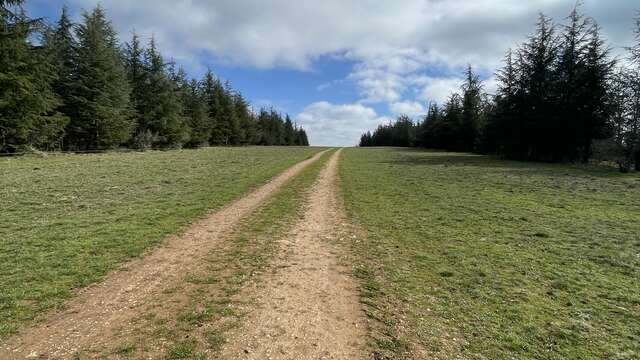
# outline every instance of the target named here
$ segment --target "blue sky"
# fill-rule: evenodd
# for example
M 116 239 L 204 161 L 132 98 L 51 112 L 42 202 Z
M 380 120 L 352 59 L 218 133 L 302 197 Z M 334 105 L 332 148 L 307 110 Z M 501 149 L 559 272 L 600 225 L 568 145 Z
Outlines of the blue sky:
M 488 91 L 495 89 L 494 73 L 507 49 L 523 41 L 533 28 L 538 12 L 542 11 L 561 22 L 575 4 L 575 0 L 402 0 L 325 0 L 321 2 L 308 0 L 142 0 L 69 0 L 65 1 L 27 0 L 27 13 L 55 21 L 63 4 L 67 4 L 76 20 L 83 9 L 91 9 L 100 1 L 125 42 L 133 29 L 146 38 L 154 34 L 165 57 L 175 59 L 193 76 L 199 77 L 208 67 L 243 93 L 255 107 L 271 106 L 288 113 L 307 130 L 313 145 L 351 146 L 356 144 L 360 134 L 400 114 L 421 117 L 430 101 L 441 102 L 459 86 L 461 73 L 466 64 L 472 64 L 482 76 Z M 599 22 L 612 45 L 614 54 L 622 56 L 624 47 L 632 43 L 632 16 L 640 7 L 635 0 L 585 0 L 583 10 Z

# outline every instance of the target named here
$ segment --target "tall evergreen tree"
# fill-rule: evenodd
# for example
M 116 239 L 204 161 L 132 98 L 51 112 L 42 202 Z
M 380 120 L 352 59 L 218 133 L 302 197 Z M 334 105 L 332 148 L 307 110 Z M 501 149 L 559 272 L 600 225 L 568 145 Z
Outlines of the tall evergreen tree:
M 16 12 L 10 7 L 22 5 L 22 1 L 0 1 L 0 151 L 9 152 L 20 151 L 30 147 L 48 150 L 58 148 L 63 129 L 68 119 L 56 111 L 62 103 L 53 90 L 51 85 L 56 77 L 47 52 L 41 48 L 33 46 L 29 41 L 37 32 L 41 25 L 40 21 L 30 19 L 18 8 Z
M 568 24 L 563 26 L 563 32 L 559 41 L 558 58 L 555 72 L 554 87 L 554 94 L 557 104 L 554 121 L 557 125 L 556 129 L 548 135 L 555 147 L 554 151 L 569 160 L 573 160 L 578 157 L 577 152 L 583 137 L 580 133 L 582 124 L 586 116 L 583 105 L 584 93 L 589 90 L 584 88 L 584 83 L 586 68 L 586 49 L 588 42 L 589 21 L 582 15 L 578 4 L 567 18 Z
M 270 145 L 274 145 L 274 142 L 272 138 L 270 132 L 269 125 L 270 119 L 269 114 L 264 108 L 260 110 L 257 119 L 257 124 L 256 145 L 263 145 L 267 146 Z
M 284 126 L 284 144 L 287 145 L 295 145 L 295 141 L 296 137 L 294 126 L 292 121 L 289 116 L 290 115 L 286 115 L 286 118 Z
M 176 85 L 176 90 L 180 99 L 181 104 L 183 111 L 182 115 L 186 122 L 186 126 L 188 131 L 188 140 L 185 145 L 191 148 L 207 145 L 210 138 L 210 132 L 211 132 L 208 114 L 209 113 L 206 101 L 200 83 L 193 78 L 190 82 L 184 69 L 180 68 L 177 73 L 170 71 L 173 75 L 171 76 L 172 80 Z
M 237 116 L 240 132 L 240 144 L 244 145 L 253 144 L 256 140 L 255 141 L 256 133 L 256 126 L 254 117 L 250 110 L 249 106 L 247 102 L 240 93 L 236 93 L 233 98 L 235 112 L 236 118 Z
M 640 77 L 636 72 L 631 69 L 625 69 L 621 68 L 614 74 L 609 91 L 609 102 L 611 105 L 611 115 L 610 125 L 612 129 L 612 137 L 600 144 L 600 151 L 604 153 L 604 157 L 608 160 L 617 162 L 621 171 L 625 172 L 629 172 L 634 162 L 634 153 L 636 150 L 637 140 L 640 133 L 640 113 L 635 112 L 634 108 L 638 109 L 640 104 L 640 87 L 634 86 L 634 83 L 640 81 Z
M 585 51 L 585 68 L 581 78 L 582 89 L 579 109 L 576 109 L 576 113 L 581 116 L 580 122 L 577 126 L 577 147 L 581 154 L 581 159 L 585 164 L 592 155 L 593 140 L 608 138 L 611 134 L 610 121 L 612 108 L 608 101 L 609 97 L 609 90 L 615 62 L 609 59 L 609 50 L 605 45 L 600 35 L 600 28 L 595 22 L 589 32 L 589 39 Z
M 99 5 L 90 13 L 83 13 L 84 22 L 78 26 L 77 34 L 79 43 L 72 85 L 72 95 L 70 100 L 71 120 L 67 134 L 67 146 L 73 150 L 104 149 L 113 148 L 123 144 L 128 140 L 134 127 L 134 123 L 131 115 L 130 98 L 130 89 L 120 55 L 116 34 L 111 24 L 107 19 L 104 11 Z
M 437 133 L 437 128 L 441 123 L 441 113 L 440 108 L 437 103 L 431 103 L 429 107 L 428 111 L 422 122 L 420 123 L 418 132 L 419 142 L 420 146 L 429 148 L 433 148 L 438 147 L 435 145 Z
M 271 135 L 272 141 L 272 145 L 285 145 L 284 138 L 284 124 L 281 116 L 276 110 L 272 108 L 269 114 L 269 131 Z
M 221 118 L 219 124 L 223 124 L 226 133 L 224 143 L 226 145 L 236 146 L 240 144 L 242 139 L 242 135 L 240 129 L 240 125 L 238 117 L 236 113 L 235 94 L 229 82 L 226 82 L 220 103 L 221 103 Z
M 216 112 L 219 107 L 217 92 L 217 88 L 218 82 L 210 68 L 205 74 L 202 80 L 201 86 L 202 90 L 207 106 L 209 112 L 208 115 L 208 125 L 210 138 L 206 141 L 213 145 L 213 130 L 215 126 Z
M 460 131 L 460 125 L 463 113 L 463 101 L 459 94 L 452 94 L 444 105 L 444 111 L 439 129 L 437 148 L 460 151 L 461 150 L 459 137 Z
M 296 137 L 295 145 L 302 146 L 309 146 L 309 142 L 307 134 L 305 130 L 299 127 L 296 131 L 297 136 Z
M 523 95 L 519 85 L 521 86 L 520 73 L 516 67 L 513 50 L 509 49 L 503 61 L 504 67 L 496 73 L 496 78 L 498 82 L 498 87 L 495 99 L 495 106 L 486 126 L 484 140 L 488 152 L 493 152 L 499 154 L 512 156 L 518 152 L 520 147 L 520 134 L 522 134 L 522 119 L 517 113 L 523 110 L 520 104 L 521 102 L 519 97 Z
M 415 130 L 413 121 L 407 115 L 401 115 L 396 121 L 393 127 L 392 138 L 392 145 L 399 147 L 409 147 L 414 146 L 416 141 L 415 134 Z
M 188 134 L 184 119 L 182 115 L 183 110 L 175 83 L 170 78 L 166 70 L 167 65 L 159 52 L 153 36 L 148 47 L 143 53 L 145 78 L 143 92 L 138 100 L 139 121 L 137 125 L 136 135 L 139 137 L 137 146 L 143 148 L 151 146 L 162 147 L 181 147 L 188 139 Z
M 59 110 L 64 114 L 70 115 L 71 111 L 65 101 L 71 97 L 72 93 L 71 85 L 73 81 L 77 44 L 73 34 L 73 24 L 68 15 L 68 8 L 64 6 L 60 17 L 55 27 L 47 32 L 44 39 L 44 46 L 47 51 L 52 64 L 55 77 L 52 83 L 53 88 L 57 95 L 63 102 Z
M 374 145 L 371 132 L 369 131 L 368 131 L 362 135 L 360 141 L 359 146 L 362 147 L 369 147 L 374 146 Z
M 478 139 L 482 101 L 482 85 L 480 79 L 473 71 L 470 64 L 465 73 L 465 81 L 462 87 L 462 109 L 458 139 L 460 142 L 459 149 L 465 151 L 473 151 L 476 147 L 476 140 Z
M 519 52 L 517 68 L 520 72 L 521 90 L 523 95 L 517 112 L 522 119 L 522 126 L 518 129 L 519 133 L 514 134 L 521 144 L 515 154 L 506 154 L 509 156 L 522 159 L 544 160 L 549 161 L 553 160 L 558 161 L 561 154 L 555 151 L 557 143 L 555 139 L 547 141 L 557 133 L 558 128 L 555 119 L 555 115 L 557 108 L 554 93 L 554 81 L 555 70 L 554 66 L 557 58 L 558 44 L 555 34 L 555 28 L 551 19 L 541 14 L 538 21 L 536 33 L 530 37 L 528 42 L 523 45 Z
M 143 116 L 146 110 L 147 89 L 148 73 L 144 63 L 144 50 L 141 44 L 139 36 L 136 32 L 133 32 L 131 41 L 125 44 L 123 52 L 124 62 L 128 81 L 131 88 L 131 94 L 130 96 L 136 128 L 133 136 L 131 145 L 138 148 L 152 145 L 153 141 L 153 135 L 142 126 L 145 120 Z
M 231 140 L 234 124 L 235 116 L 232 102 L 224 86 L 220 80 L 214 76 L 210 69 L 205 76 L 204 87 L 210 112 L 210 117 L 212 126 L 211 139 L 210 141 L 212 145 L 231 145 Z

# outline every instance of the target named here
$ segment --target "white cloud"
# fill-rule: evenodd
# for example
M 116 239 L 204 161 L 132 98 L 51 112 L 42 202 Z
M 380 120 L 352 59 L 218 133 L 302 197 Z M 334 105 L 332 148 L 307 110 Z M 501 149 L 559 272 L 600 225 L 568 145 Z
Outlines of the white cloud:
M 349 52 L 345 55 L 348 59 L 355 60 L 357 64 L 348 78 L 357 83 L 365 102 L 371 103 L 386 102 L 397 102 L 401 100 L 404 94 L 411 86 L 413 74 L 425 68 L 427 55 L 419 50 L 410 48 L 400 49 L 395 49 L 387 47 L 378 48 L 360 49 Z
M 323 83 L 317 86 L 317 88 L 316 88 L 318 92 L 322 92 L 328 89 L 332 86 L 332 83 L 330 82 L 325 82 L 327 83 Z
M 425 115 L 427 111 L 425 107 L 422 103 L 415 101 L 405 101 L 403 102 L 397 102 L 390 104 L 389 108 L 392 113 L 397 116 L 402 115 L 406 115 L 412 118 L 420 117 Z
M 447 77 L 438 78 L 430 77 L 421 77 L 417 83 L 423 86 L 422 87 L 419 96 L 417 97 L 425 101 L 433 101 L 442 104 L 455 92 L 460 92 L 460 86 L 463 80 L 461 78 Z
M 378 125 L 389 121 L 389 119 L 378 115 L 374 109 L 361 104 L 344 104 L 340 105 L 327 102 L 317 102 L 308 106 L 295 118 L 296 122 L 304 127 L 309 135 L 311 144 L 313 145 L 334 146 L 353 146 L 357 144 L 362 133 L 363 129 L 370 129 L 374 128 Z
M 67 0 L 84 8 L 91 8 L 100 2 L 109 12 L 122 33 L 127 33 L 135 26 L 139 32 L 156 34 L 163 48 L 173 56 L 185 58 L 199 54 L 203 50 L 234 63 L 266 68 L 280 66 L 304 69 L 309 67 L 315 58 L 329 54 L 343 53 L 352 59 L 377 68 L 383 67 L 393 73 L 416 70 L 426 63 L 441 63 L 459 67 L 468 63 L 491 69 L 497 65 L 507 47 L 517 44 L 532 30 L 538 12 L 543 11 L 560 21 L 575 4 L 575 0 L 462 0 L 454 1 L 432 0 L 327 0 L 321 1 L 301 0 L 297 1 L 283 0 L 141 0 L 133 1 L 111 0 Z M 631 18 L 638 5 L 634 0 L 586 0 L 584 10 L 599 20 L 609 38 L 613 40 L 615 46 L 623 46 L 631 41 Z
M 486 93 L 491 94 L 495 94 L 498 90 L 498 84 L 499 86 L 498 79 L 494 76 L 490 78 L 483 81 L 483 88 Z

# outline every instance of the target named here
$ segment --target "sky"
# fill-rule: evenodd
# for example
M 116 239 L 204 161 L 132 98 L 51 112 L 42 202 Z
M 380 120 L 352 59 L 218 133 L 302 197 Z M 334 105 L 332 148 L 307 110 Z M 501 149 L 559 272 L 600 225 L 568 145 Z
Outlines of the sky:
M 403 114 L 418 118 L 423 115 L 430 102 L 442 102 L 459 87 L 463 70 L 470 63 L 480 75 L 489 94 L 496 89 L 494 74 L 507 50 L 522 43 L 533 30 L 540 11 L 561 23 L 576 4 L 575 0 L 249 0 L 28 0 L 26 8 L 31 16 L 56 20 L 63 5 L 67 5 L 76 20 L 99 3 L 105 8 L 123 42 L 127 41 L 134 30 L 144 38 L 155 37 L 164 56 L 183 66 L 191 76 L 199 77 L 209 68 L 243 94 L 255 108 L 270 107 L 290 114 L 295 121 L 306 129 L 312 145 L 335 146 L 355 146 L 362 133 Z M 614 55 L 624 57 L 624 48 L 633 44 L 633 16 L 640 8 L 638 0 L 583 0 L 582 10 L 601 25 Z

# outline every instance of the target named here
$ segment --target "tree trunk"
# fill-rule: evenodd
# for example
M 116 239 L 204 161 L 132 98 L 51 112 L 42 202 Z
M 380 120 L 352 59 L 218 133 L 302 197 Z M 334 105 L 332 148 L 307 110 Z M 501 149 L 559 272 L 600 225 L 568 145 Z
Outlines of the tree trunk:
M 640 171 L 640 150 L 637 150 L 635 154 L 635 169 L 636 171 Z

